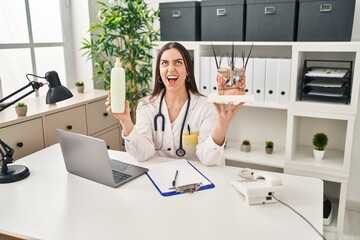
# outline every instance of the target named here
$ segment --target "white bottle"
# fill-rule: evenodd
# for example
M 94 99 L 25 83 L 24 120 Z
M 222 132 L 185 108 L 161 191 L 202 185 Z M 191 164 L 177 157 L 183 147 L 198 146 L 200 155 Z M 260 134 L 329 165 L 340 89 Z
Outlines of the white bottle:
M 111 73 L 111 81 L 110 85 L 111 97 L 111 108 L 113 113 L 123 113 L 125 110 L 125 102 L 126 94 L 125 87 L 126 89 L 125 82 L 125 72 L 124 68 L 121 67 L 120 58 L 116 58 L 115 66 L 112 68 Z

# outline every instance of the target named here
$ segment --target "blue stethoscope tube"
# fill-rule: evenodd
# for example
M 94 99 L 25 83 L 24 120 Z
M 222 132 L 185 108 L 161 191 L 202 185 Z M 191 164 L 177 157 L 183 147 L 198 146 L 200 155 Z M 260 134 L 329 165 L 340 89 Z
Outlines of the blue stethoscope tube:
M 190 105 L 191 98 L 189 92 L 188 95 L 188 101 L 186 110 L 184 118 L 182 124 L 180 135 L 180 140 L 179 147 L 176 151 L 176 155 L 180 157 L 184 156 L 185 154 L 185 150 L 183 149 L 182 140 L 182 136 L 184 128 Z M 161 130 L 164 131 L 165 131 L 165 117 L 162 113 L 161 111 L 163 99 L 165 94 L 165 90 L 162 95 L 160 100 L 159 109 L 158 113 L 154 116 L 154 127 L 156 132 L 158 129 L 157 123 L 157 119 L 160 117 L 162 119 L 162 123 Z

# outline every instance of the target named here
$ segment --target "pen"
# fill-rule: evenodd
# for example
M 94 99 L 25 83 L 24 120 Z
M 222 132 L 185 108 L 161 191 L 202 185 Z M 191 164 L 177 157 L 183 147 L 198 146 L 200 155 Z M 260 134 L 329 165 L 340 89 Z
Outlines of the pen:
M 174 180 L 172 182 L 172 186 L 175 187 L 178 173 L 178 171 L 177 169 L 174 177 Z
M 191 134 L 190 129 L 189 123 L 187 126 L 189 135 Z

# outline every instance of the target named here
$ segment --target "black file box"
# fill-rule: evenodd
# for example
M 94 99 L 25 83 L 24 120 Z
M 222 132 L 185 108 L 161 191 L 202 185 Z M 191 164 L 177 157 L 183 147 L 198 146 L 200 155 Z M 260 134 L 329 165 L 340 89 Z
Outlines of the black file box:
M 300 0 L 299 9 L 299 16 L 297 40 L 300 41 L 349 41 L 351 40 L 354 16 L 355 0 L 333 0 L 329 1 L 319 0 Z
M 160 33 L 161 41 L 199 41 L 201 34 L 200 24 L 201 18 L 201 7 L 200 2 L 194 1 L 189 2 L 180 2 L 164 3 L 160 3 Z
M 244 27 L 245 15 L 245 0 L 210 0 L 206 1 L 201 1 L 201 41 L 244 41 L 244 33 L 245 25 Z
M 246 19 L 246 30 L 245 37 L 246 41 L 292 41 L 296 40 L 297 26 L 298 0 L 247 0 Z

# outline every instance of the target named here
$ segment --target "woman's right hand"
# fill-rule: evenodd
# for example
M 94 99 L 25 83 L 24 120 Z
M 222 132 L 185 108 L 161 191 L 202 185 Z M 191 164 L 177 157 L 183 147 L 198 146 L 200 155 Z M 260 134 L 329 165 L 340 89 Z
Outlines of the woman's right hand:
M 129 101 L 127 99 L 125 102 L 125 111 L 122 113 L 113 113 L 111 109 L 111 100 L 110 91 L 109 93 L 105 103 L 107 112 L 108 112 L 113 115 L 116 119 L 118 119 L 121 125 L 122 125 L 122 129 L 124 136 L 128 136 L 133 128 L 134 125 L 131 118 L 130 111 Z

